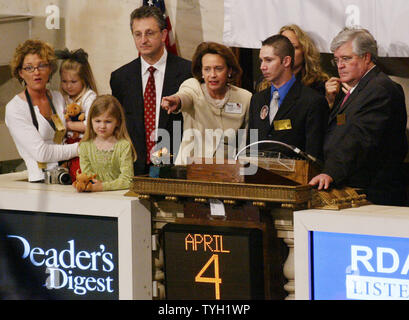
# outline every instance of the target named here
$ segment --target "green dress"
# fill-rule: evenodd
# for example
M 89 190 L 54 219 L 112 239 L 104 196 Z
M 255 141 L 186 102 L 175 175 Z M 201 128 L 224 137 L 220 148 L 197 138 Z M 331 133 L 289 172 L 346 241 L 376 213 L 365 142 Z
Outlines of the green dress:
M 122 139 L 117 141 L 111 150 L 107 151 L 98 149 L 92 140 L 83 142 L 81 142 L 79 148 L 80 166 L 82 173 L 93 174 L 97 174 L 96 179 L 103 182 L 103 191 L 127 189 L 130 187 L 130 183 L 134 175 L 132 152 L 130 143 L 126 139 Z

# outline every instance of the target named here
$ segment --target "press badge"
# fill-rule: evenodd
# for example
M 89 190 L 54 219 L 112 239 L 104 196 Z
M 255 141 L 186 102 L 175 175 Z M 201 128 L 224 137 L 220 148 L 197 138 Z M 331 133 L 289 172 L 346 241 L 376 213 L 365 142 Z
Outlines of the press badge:
M 344 125 L 346 122 L 346 117 L 345 113 L 341 114 L 338 114 L 337 117 L 337 125 Z
M 225 105 L 225 112 L 228 113 L 237 114 L 241 114 L 243 109 L 243 107 L 241 103 L 234 103 L 230 102 Z
M 273 121 L 275 131 L 287 130 L 291 130 L 292 129 L 291 120 L 289 119 L 282 119 L 284 120 L 279 120 Z

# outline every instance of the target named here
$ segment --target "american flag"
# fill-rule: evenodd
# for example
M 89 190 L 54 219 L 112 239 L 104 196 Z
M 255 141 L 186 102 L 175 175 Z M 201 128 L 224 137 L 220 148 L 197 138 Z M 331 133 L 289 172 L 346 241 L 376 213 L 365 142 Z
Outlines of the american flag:
M 166 12 L 166 9 L 164 0 L 143 0 L 143 5 L 151 6 L 155 6 L 159 8 L 162 12 L 166 20 L 168 32 L 168 35 L 166 39 L 166 47 L 167 51 L 172 53 L 176 55 L 178 55 L 176 44 L 173 34 L 170 20 Z

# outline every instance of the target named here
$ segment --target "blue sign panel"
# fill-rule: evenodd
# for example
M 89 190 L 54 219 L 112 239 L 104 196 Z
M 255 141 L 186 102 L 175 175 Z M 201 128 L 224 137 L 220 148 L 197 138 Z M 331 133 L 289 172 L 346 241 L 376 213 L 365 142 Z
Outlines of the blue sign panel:
M 318 300 L 335 300 L 346 299 L 369 300 L 391 300 L 409 299 L 409 238 L 404 238 L 338 233 L 311 231 L 310 236 L 310 246 L 311 254 L 310 269 L 311 299 Z

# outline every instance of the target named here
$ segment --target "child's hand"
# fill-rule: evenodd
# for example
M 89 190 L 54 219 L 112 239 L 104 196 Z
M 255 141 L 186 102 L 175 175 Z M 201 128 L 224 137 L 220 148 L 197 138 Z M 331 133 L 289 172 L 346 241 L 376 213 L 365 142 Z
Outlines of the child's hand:
M 67 130 L 72 131 L 72 126 L 71 126 L 73 122 L 69 117 L 66 121 L 66 128 Z
M 95 179 L 93 179 L 92 181 L 91 190 L 89 191 L 94 192 L 98 192 L 103 191 L 103 186 L 102 181 Z

